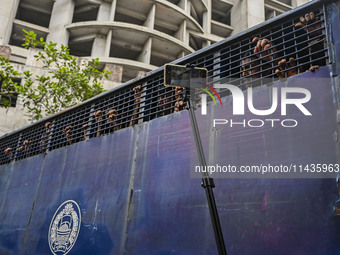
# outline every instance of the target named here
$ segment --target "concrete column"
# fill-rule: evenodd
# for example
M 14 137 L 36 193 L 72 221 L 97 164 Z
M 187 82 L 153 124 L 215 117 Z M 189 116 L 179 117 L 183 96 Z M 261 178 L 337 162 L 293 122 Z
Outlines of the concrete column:
M 189 45 L 189 32 L 187 31 L 187 27 L 186 20 L 183 20 L 175 36 L 177 38 L 184 42 L 185 44 Z M 178 4 L 178 6 L 182 8 L 187 15 L 190 15 L 190 10 L 191 2 L 188 0 L 181 0 Z M 184 52 L 182 52 L 178 55 L 180 56 L 184 55 Z
M 211 45 L 211 41 L 207 40 L 206 40 L 202 42 L 202 48 L 206 47 Z
M 302 5 L 310 1 L 311 0 L 292 0 L 292 5 L 294 8 L 298 6 Z
M 182 41 L 186 44 L 189 45 L 189 32 L 187 30 L 187 22 L 186 20 L 182 20 L 184 21 L 180 24 L 179 29 L 174 36 L 176 38 Z
M 212 11 L 212 0 L 205 0 L 206 3 L 208 8 L 208 11 L 204 12 L 203 15 L 203 28 L 204 32 L 209 34 L 211 33 L 211 29 Z M 208 46 L 211 45 L 211 42 L 207 40 L 206 40 L 202 42 L 202 46 L 203 48 Z
M 233 6 L 231 12 L 231 25 L 234 29 L 233 34 L 235 34 L 246 29 L 247 29 L 247 23 L 248 25 L 247 18 L 247 0 L 243 1 L 236 1 Z
M 144 45 L 143 49 L 141 53 L 137 59 L 137 61 L 139 61 L 145 63 L 150 64 L 151 56 L 152 39 L 151 36 L 146 42 Z
M 207 3 L 208 11 L 204 12 L 203 15 L 203 29 L 205 33 L 211 33 L 211 22 L 212 12 L 211 14 L 212 10 L 212 0 L 207 0 L 206 3 Z
M 112 64 L 106 64 L 105 67 L 105 69 L 111 72 L 109 76 L 108 75 L 108 80 L 120 83 L 122 80 L 123 71 L 123 67 L 121 66 L 116 65 Z
M 187 0 L 180 0 L 180 1 L 177 5 L 181 8 L 186 11 L 187 9 Z
M 190 35 L 187 29 L 185 30 L 185 34 L 183 42 L 187 45 L 189 45 Z
M 185 56 L 185 52 L 183 51 L 182 51 L 175 57 L 180 58 L 181 58 Z
M 104 53 L 104 57 L 109 57 L 110 53 L 111 44 L 112 40 L 112 30 L 109 30 L 109 31 L 106 37 L 105 48 Z M 113 0 L 111 4 L 110 9 L 109 21 L 114 21 L 115 14 L 116 8 L 117 0 Z
M 74 10 L 74 1 L 72 0 L 56 0 L 53 7 L 52 12 L 49 29 L 50 29 L 50 33 L 47 37 L 47 41 L 52 41 L 56 43 L 61 44 L 68 45 L 69 33 L 65 27 L 67 25 L 71 23 L 72 21 Z
M 248 12 L 247 14 L 248 28 L 256 25 L 265 21 L 265 15 L 264 4 L 264 0 L 247 0 L 247 8 Z
M 109 57 L 110 53 L 111 44 L 112 38 L 112 30 L 110 30 L 107 35 L 106 37 L 105 48 L 104 57 Z
M 16 15 L 19 4 L 19 0 L 13 0 L 9 1 L 2 1 L 1 5 L 0 6 L 0 24 L 2 24 L 0 27 L 0 45 L 5 45 L 9 43 L 10 38 L 12 30 L 12 25 Z
M 8 46 L 0 46 L 0 55 L 4 56 L 6 59 L 10 59 L 11 53 L 11 48 Z
M 189 0 L 187 0 L 187 5 L 186 10 L 185 10 L 187 15 L 190 15 L 191 7 L 191 1 Z
M 97 18 L 98 21 L 108 21 L 110 20 L 111 8 L 111 4 L 106 2 L 102 2 L 99 8 Z
M 178 30 L 175 34 L 174 37 L 182 41 L 187 41 L 185 40 L 186 34 L 186 20 L 182 20 L 184 21 L 179 25 L 179 29 Z
M 234 28 L 233 34 L 237 33 L 265 21 L 265 19 L 264 0 L 245 0 L 241 1 L 236 1 L 231 12 L 231 24 Z
M 156 5 L 154 3 L 153 5 L 149 12 L 146 20 L 143 25 L 147 27 L 152 29 L 154 28 L 155 18 Z
M 94 57 L 103 57 L 105 56 L 106 46 L 106 36 L 96 35 L 96 36 L 93 43 L 91 52 L 91 56 Z
M 190 15 L 190 11 L 191 3 L 189 0 L 181 0 L 177 5 L 184 10 L 187 15 Z
M 109 55 L 110 47 L 111 43 L 112 31 L 111 29 L 106 36 L 98 35 L 96 37 L 92 46 L 91 56 L 94 57 L 108 57 Z M 106 2 L 102 2 L 99 8 L 99 9 L 97 17 L 97 21 L 110 21 L 111 15 L 111 9 L 112 5 L 111 4 Z M 116 3 L 111 3 L 114 4 Z
M 109 20 L 111 21 L 115 21 L 114 20 L 116 8 L 117 0 L 113 0 L 111 5 L 110 16 Z

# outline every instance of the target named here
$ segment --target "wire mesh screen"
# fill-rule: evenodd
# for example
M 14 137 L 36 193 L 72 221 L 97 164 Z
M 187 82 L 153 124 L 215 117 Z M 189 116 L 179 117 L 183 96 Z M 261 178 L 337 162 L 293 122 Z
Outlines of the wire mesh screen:
M 324 6 L 316 7 L 316 5 L 310 5 L 306 8 L 280 17 L 258 28 L 188 56 L 183 60 L 173 61 L 177 64 L 187 64 L 207 68 L 211 84 L 224 82 L 239 86 L 244 89 L 250 86 L 255 86 L 291 76 L 308 70 L 313 71 L 320 66 L 329 64 Z M 126 83 L 126 85 L 112 91 L 46 120 L 32 125 L 27 128 L 0 139 L 0 164 L 5 164 L 72 144 L 104 135 L 179 111 L 187 109 L 182 88 L 164 87 L 164 77 L 162 69 L 149 74 L 142 78 Z M 301 14 L 305 17 L 300 19 Z M 307 12 L 309 16 L 304 16 Z

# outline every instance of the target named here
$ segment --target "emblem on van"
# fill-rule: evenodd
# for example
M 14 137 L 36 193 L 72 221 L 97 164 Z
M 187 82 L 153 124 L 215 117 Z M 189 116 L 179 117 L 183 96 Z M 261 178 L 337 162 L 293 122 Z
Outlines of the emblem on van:
M 61 204 L 55 213 L 51 221 L 49 229 L 48 236 L 49 245 L 50 249 L 54 255 L 64 255 L 68 253 L 72 248 L 76 241 L 79 233 L 81 221 L 81 215 L 79 206 L 76 202 L 72 200 L 68 200 Z

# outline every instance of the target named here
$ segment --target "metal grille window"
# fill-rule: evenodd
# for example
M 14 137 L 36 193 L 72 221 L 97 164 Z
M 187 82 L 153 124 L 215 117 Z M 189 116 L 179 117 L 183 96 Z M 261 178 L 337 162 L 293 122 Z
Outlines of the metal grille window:
M 326 32 L 325 9 L 320 5 L 310 4 L 297 12 L 293 12 L 277 17 L 272 22 L 266 22 L 260 26 L 206 48 L 173 62 L 174 64 L 189 65 L 207 68 L 211 84 L 218 83 L 229 83 L 239 86 L 243 89 L 249 86 L 255 86 L 278 80 L 277 70 L 279 70 L 279 77 L 283 78 L 306 71 L 313 66 L 329 64 Z M 0 138 L 0 164 L 6 164 L 14 160 L 18 160 L 86 140 L 95 138 L 125 128 L 179 111 L 186 109 L 183 97 L 183 90 L 171 87 L 163 87 L 163 68 L 159 68 L 143 77 L 127 82 L 123 85 L 52 117 L 6 136 Z M 296 26 L 301 16 L 312 11 L 316 14 L 316 18 L 304 26 Z M 257 36 L 259 40 L 267 39 L 266 49 L 253 52 L 256 45 L 253 40 Z M 220 91 L 222 96 L 229 92 Z
M 328 54 L 326 45 L 324 13 L 319 11 L 315 13 L 315 20 L 307 25 L 302 27 L 295 26 L 300 22 L 299 16 L 295 18 L 257 34 L 250 34 L 244 39 L 227 46 L 216 54 L 214 61 L 215 65 L 210 76 L 212 83 L 223 82 L 245 87 L 266 84 L 270 81 L 276 80 L 280 77 L 281 78 L 307 71 L 313 66 L 319 65 L 320 66 L 328 64 Z M 255 53 L 254 50 L 256 43 L 262 39 L 268 39 L 266 49 Z M 252 42 L 255 37 L 260 39 L 256 42 Z

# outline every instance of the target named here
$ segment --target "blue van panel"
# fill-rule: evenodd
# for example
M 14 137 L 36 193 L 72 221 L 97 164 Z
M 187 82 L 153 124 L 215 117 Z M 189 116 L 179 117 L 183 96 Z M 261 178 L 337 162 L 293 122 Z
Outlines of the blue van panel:
M 48 234 L 51 221 L 58 207 L 67 200 L 74 200 L 80 207 L 82 220 L 78 238 L 69 254 L 216 254 L 217 250 L 204 191 L 201 187 L 199 178 L 190 178 L 190 166 L 198 163 L 197 156 L 192 152 L 191 130 L 188 112 L 184 111 L 147 122 L 141 125 L 120 130 L 111 134 L 81 142 L 32 157 L 0 166 L 1 179 L 0 194 L 0 254 L 51 254 L 48 239 Z M 338 198 L 335 176 L 327 179 L 247 179 L 227 178 L 215 179 L 216 186 L 215 191 L 217 205 L 228 254 L 340 254 L 340 243 L 337 239 L 340 233 L 340 218 L 333 214 L 333 204 Z M 289 131 L 282 128 L 265 129 L 249 134 L 247 129 L 222 129 L 217 137 L 211 136 L 202 128 L 202 137 L 207 159 L 213 162 L 240 164 L 308 162 L 312 159 L 316 161 L 338 162 L 338 145 L 333 133 L 337 131 L 336 110 L 330 83 L 326 76 L 330 74 L 328 68 L 324 67 L 314 73 L 306 73 L 289 79 L 287 86 L 302 86 L 298 78 L 304 77 L 323 78 L 320 83 L 304 85 L 312 92 L 312 98 L 307 107 L 313 114 L 313 118 L 300 118 L 297 110 L 292 109 L 291 114 L 297 118 L 300 126 Z M 230 97 L 223 100 L 223 107 L 209 107 L 209 111 L 215 111 L 215 115 L 231 116 Z M 255 88 L 256 95 L 263 106 L 268 105 L 268 87 Z M 197 117 L 201 126 L 207 125 L 197 111 Z M 251 117 L 248 111 L 245 118 Z

